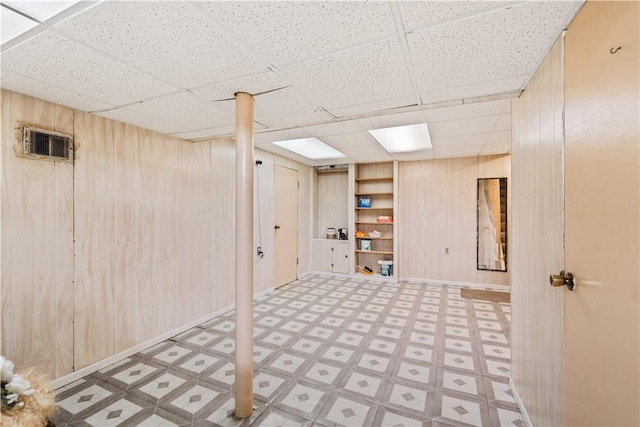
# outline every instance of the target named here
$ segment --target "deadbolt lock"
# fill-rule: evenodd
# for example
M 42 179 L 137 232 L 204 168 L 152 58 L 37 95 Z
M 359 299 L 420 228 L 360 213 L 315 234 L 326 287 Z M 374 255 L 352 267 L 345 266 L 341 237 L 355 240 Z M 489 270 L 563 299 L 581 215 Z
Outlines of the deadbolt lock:
M 550 285 L 553 287 L 559 287 L 565 285 L 571 291 L 575 290 L 576 284 L 575 278 L 572 273 L 562 270 L 559 275 L 550 275 Z

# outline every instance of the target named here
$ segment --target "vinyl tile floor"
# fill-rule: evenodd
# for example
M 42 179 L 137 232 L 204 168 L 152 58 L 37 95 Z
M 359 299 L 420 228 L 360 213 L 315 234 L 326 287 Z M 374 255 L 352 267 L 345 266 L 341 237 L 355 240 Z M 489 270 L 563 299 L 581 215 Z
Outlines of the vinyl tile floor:
M 406 282 L 392 283 L 365 277 L 361 278 L 309 275 L 254 300 L 254 413 L 248 420 L 233 420 L 235 335 L 233 310 L 57 390 L 59 409 L 55 417 L 56 426 L 403 426 L 525 426 L 508 383 L 510 372 L 510 304 L 460 298 L 460 287 Z

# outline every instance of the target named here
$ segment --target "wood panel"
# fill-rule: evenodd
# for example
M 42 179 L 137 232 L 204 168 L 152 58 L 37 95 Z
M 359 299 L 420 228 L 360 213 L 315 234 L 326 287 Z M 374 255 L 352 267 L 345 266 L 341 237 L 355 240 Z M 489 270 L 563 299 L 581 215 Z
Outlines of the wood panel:
M 72 324 L 70 299 L 73 294 L 72 264 L 73 260 L 72 211 L 72 163 L 27 159 L 22 156 L 22 127 L 27 124 L 72 135 L 73 112 L 69 109 L 19 94 L 3 91 L 2 96 L 2 203 L 2 331 L 2 353 L 21 367 L 38 366 L 53 377 L 63 375 L 72 371 Z
M 203 142 L 195 144 L 82 112 L 72 110 L 18 94 L 2 91 L 2 131 L 0 192 L 2 307 L 2 352 L 21 366 L 38 365 L 56 379 L 150 340 L 234 303 L 234 182 L 235 148 L 232 140 Z M 260 271 L 273 272 L 273 165 L 278 164 L 299 170 L 299 272 L 309 271 L 310 237 L 310 167 L 264 152 L 269 169 L 261 186 L 262 224 L 268 238 L 265 243 L 268 254 Z M 25 123 L 72 134 L 77 145 L 76 165 L 28 160 L 20 157 L 17 129 Z M 260 274 L 255 292 L 272 289 L 273 274 Z
M 76 136 L 81 145 L 75 176 L 76 198 L 76 280 L 79 290 L 76 300 L 76 368 L 83 367 L 130 348 L 231 304 L 233 289 L 228 277 L 230 258 L 225 245 L 215 244 L 214 237 L 229 243 L 229 222 L 232 200 L 229 190 L 228 147 L 222 146 L 220 168 L 213 168 L 209 143 L 195 144 L 80 112 L 76 121 Z M 220 180 L 212 180 L 212 170 L 221 171 Z M 210 209 L 212 205 L 208 200 L 215 200 L 218 211 Z
M 478 271 L 476 267 L 477 204 L 477 178 L 492 177 L 510 177 L 510 156 L 488 156 L 486 157 L 420 161 L 399 163 L 398 182 L 398 199 L 399 231 L 397 263 L 402 277 L 424 279 L 500 285 L 509 286 L 509 273 Z
M 298 177 L 300 185 L 298 192 L 299 206 L 298 210 L 299 214 L 298 219 L 298 277 L 310 270 L 311 244 L 311 231 L 312 227 L 311 208 L 312 205 L 311 200 L 311 178 L 313 171 L 311 167 L 302 164 L 298 164 Z
M 210 149 L 210 178 L 211 186 L 208 190 L 209 205 L 211 210 L 204 220 L 210 222 L 212 227 L 212 237 L 208 243 L 213 249 L 214 253 L 211 259 L 213 280 L 209 283 L 211 287 L 209 296 L 213 310 L 217 310 L 234 304 L 235 300 L 235 175 L 235 146 L 233 141 L 229 140 L 208 142 Z
M 640 426 L 640 275 L 638 267 L 640 256 L 640 167 L 639 42 L 640 4 L 636 2 L 587 2 L 567 31 L 565 64 L 566 96 L 565 185 L 566 196 L 565 267 L 576 275 L 578 286 L 575 292 L 565 291 L 565 413 L 563 426 Z M 612 48 L 622 47 L 613 55 L 608 51 Z
M 511 271 L 512 336 L 512 380 L 533 425 L 553 426 L 562 424 L 563 398 L 563 290 L 551 288 L 548 279 L 550 274 L 557 274 L 563 267 L 563 190 L 562 186 L 563 114 L 563 80 L 562 76 L 563 42 L 561 37 L 554 45 L 518 100 L 513 100 L 512 185 L 513 205 L 510 267 Z
M 326 228 L 342 228 L 347 227 L 348 221 L 348 174 L 346 170 L 342 173 L 316 174 L 317 178 L 317 197 L 315 207 L 316 228 L 314 237 L 325 237 L 326 232 Z

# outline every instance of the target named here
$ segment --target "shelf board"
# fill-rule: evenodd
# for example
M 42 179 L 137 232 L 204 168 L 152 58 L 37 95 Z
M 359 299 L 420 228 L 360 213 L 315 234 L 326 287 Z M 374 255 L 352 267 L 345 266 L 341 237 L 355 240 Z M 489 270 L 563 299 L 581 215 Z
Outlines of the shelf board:
M 357 210 L 391 210 L 394 208 L 392 207 L 356 207 Z
M 370 222 L 365 222 L 358 221 L 354 222 L 357 224 L 372 225 L 392 225 L 395 223 L 391 222 L 378 222 L 374 221 Z
M 391 192 L 368 192 L 364 193 L 355 193 L 356 196 L 369 196 L 388 195 L 392 195 L 395 193 Z
M 392 255 L 393 255 L 393 251 L 381 251 L 373 250 L 367 251 L 359 250 L 355 250 L 356 253 L 373 254 Z
M 356 239 L 374 240 L 393 240 L 393 237 L 356 237 Z
M 377 177 L 359 178 L 355 178 L 356 182 L 363 182 L 382 181 L 393 181 L 393 177 L 391 176 L 387 176 L 389 177 Z

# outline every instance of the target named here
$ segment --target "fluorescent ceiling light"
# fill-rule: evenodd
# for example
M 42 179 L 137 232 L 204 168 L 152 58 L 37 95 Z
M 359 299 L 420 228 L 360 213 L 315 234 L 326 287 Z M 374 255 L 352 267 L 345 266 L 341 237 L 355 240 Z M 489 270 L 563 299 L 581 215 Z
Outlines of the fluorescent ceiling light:
M 430 137 L 426 123 L 393 127 L 369 130 L 368 132 L 383 146 L 388 153 L 394 153 L 418 151 L 432 148 Z
M 274 144 L 280 146 L 288 150 L 310 159 L 317 160 L 340 158 L 346 157 L 346 156 L 323 142 L 316 138 L 303 138 L 301 139 L 297 139 L 272 142 Z
M 79 0 L 70 0 L 26 1 L 23 0 L 19 1 L 14 0 L 12 1 L 2 1 L 6 4 L 19 11 L 24 13 L 29 16 L 43 22 L 47 20 L 77 3 L 79 3 Z
M 1 42 L 3 44 L 12 39 L 38 25 L 36 22 L 15 12 L 10 9 L 4 7 L 0 7 Z

